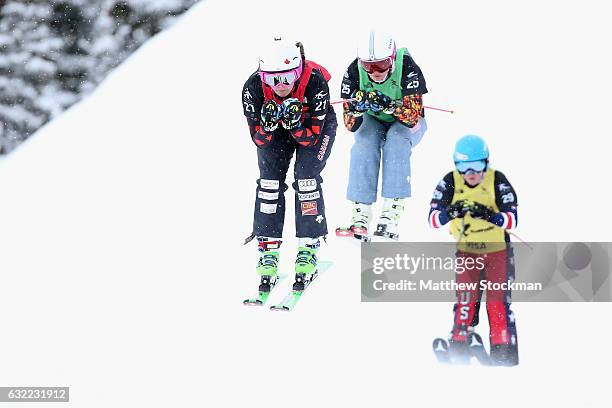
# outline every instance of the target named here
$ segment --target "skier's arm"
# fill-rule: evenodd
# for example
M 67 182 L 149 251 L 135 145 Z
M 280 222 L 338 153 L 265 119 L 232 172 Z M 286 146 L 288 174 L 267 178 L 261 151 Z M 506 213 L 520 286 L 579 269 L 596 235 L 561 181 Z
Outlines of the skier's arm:
M 261 124 L 260 116 L 263 103 L 263 92 L 261 89 L 261 83 L 258 76 L 252 75 L 245 84 L 242 91 L 242 99 L 243 109 L 249 128 L 251 138 L 257 147 L 265 147 L 272 141 L 272 132 L 265 131 Z
M 396 108 L 393 114 L 398 122 L 410 128 L 414 127 L 418 122 L 420 118 L 424 116 L 422 95 L 428 92 L 424 76 L 419 66 L 415 63 L 410 55 L 404 55 L 402 71 L 402 78 L 401 82 L 402 90 L 402 98 L 401 105 Z
M 347 69 L 343 77 L 341 88 L 341 99 L 352 99 L 359 89 L 359 78 L 358 73 L 357 60 L 354 60 Z M 359 128 L 363 120 L 362 116 L 364 112 L 359 112 L 354 109 L 354 104 L 350 102 L 343 102 L 343 117 L 345 126 L 349 131 L 354 132 Z
M 452 172 L 450 172 L 438 183 L 433 193 L 432 199 L 430 203 L 429 219 L 429 223 L 432 228 L 439 228 L 448 223 L 451 219 L 448 209 L 451 204 L 454 193 L 454 181 Z
M 495 171 L 494 183 L 496 206 L 500 209 L 498 212 L 478 202 L 468 202 L 464 205 L 467 210 L 473 217 L 485 220 L 495 225 L 504 229 L 512 229 L 516 228 L 517 222 L 517 200 L 515 191 L 502 173 Z
M 504 229 L 515 229 L 517 226 L 518 218 L 517 205 L 518 207 L 517 195 L 514 189 L 503 173 L 496 171 L 494 180 L 495 190 L 496 204 L 500 211 L 491 217 L 490 222 Z
M 329 87 L 322 74 L 317 71 L 313 71 L 308 85 L 305 94 L 307 100 L 305 112 L 303 120 L 300 126 L 290 130 L 292 137 L 301 145 L 305 147 L 310 147 L 316 145 L 320 138 L 326 115 L 330 107 L 330 102 Z

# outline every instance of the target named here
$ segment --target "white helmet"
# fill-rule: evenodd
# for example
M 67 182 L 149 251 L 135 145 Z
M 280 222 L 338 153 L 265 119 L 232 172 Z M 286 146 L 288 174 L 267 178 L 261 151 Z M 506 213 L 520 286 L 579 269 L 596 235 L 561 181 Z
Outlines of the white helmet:
M 273 41 L 261 53 L 259 59 L 259 71 L 264 72 L 281 72 L 300 68 L 302 65 L 302 58 L 300 53 L 300 49 L 296 42 L 284 39 L 280 37 L 275 37 Z
M 396 46 L 394 39 L 389 34 L 379 31 L 371 30 L 368 35 L 363 37 L 358 47 L 358 59 L 362 65 L 370 65 L 371 62 L 388 62 L 388 65 L 394 70 L 395 66 Z

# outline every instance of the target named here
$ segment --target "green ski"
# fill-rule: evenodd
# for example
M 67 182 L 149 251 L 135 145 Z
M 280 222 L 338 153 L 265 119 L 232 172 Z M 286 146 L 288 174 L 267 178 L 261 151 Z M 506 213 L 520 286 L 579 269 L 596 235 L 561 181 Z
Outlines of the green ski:
M 278 275 L 274 283 L 269 285 L 269 290 L 263 291 L 259 290 L 257 296 L 243 300 L 243 304 L 247 306 L 263 306 L 266 302 L 270 294 L 276 285 L 284 279 L 287 275 Z
M 277 311 L 289 311 L 293 310 L 296 305 L 301 298 L 303 294 L 313 281 L 322 273 L 329 269 L 334 263 L 330 261 L 320 261 L 317 266 L 317 270 L 308 281 L 304 282 L 304 288 L 301 290 L 292 290 L 283 298 L 281 302 L 277 304 L 270 307 L 270 310 Z

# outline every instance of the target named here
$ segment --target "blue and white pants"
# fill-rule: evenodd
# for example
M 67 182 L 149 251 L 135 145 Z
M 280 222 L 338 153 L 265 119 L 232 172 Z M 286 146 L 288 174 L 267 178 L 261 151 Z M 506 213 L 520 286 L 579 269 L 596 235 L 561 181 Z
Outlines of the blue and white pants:
M 365 113 L 361 126 L 355 133 L 355 142 L 351 150 L 351 154 L 347 195 L 348 200 L 361 203 L 370 204 L 376 202 L 379 173 L 382 157 L 382 198 L 405 198 L 411 196 L 410 163 L 412 148 L 418 144 L 427 130 L 426 118 L 421 118 L 415 127 L 409 128 L 397 122 L 390 123 L 382 122 Z

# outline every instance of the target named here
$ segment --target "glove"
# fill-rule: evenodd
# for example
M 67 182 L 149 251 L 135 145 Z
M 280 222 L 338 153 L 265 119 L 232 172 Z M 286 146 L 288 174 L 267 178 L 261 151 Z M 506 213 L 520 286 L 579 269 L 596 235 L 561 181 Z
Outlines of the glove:
M 447 208 L 447 212 L 450 219 L 462 218 L 466 215 L 468 211 L 464 204 L 467 203 L 463 200 L 460 200 L 451 205 Z
M 360 126 L 363 120 L 362 115 L 364 113 L 358 113 L 349 107 L 349 102 L 343 102 L 343 116 L 344 124 L 347 130 L 351 132 L 355 132 Z
M 367 93 L 367 98 L 368 102 L 370 111 L 375 112 L 373 113 L 383 112 L 391 114 L 395 111 L 395 106 L 393 102 L 390 97 L 384 94 L 378 90 L 373 90 Z
M 368 111 L 369 107 L 369 103 L 365 92 L 361 90 L 357 90 L 352 94 L 351 99 L 355 99 L 354 101 L 350 102 L 349 106 L 349 110 L 352 112 L 353 116 L 357 117 L 361 116 Z
M 418 123 L 423 106 L 422 99 L 422 95 L 419 94 L 405 95 L 402 100 L 402 104 L 396 107 L 393 114 L 399 122 L 405 125 L 410 128 L 414 127 Z
M 266 100 L 263 104 L 260 115 L 262 127 L 266 132 L 272 132 L 277 129 L 279 121 L 281 117 L 281 106 L 277 104 L 274 100 Z
M 302 104 L 299 100 L 294 98 L 291 98 L 284 101 L 281 106 L 281 123 L 283 127 L 288 130 L 292 130 L 298 128 L 301 124 L 302 108 Z
M 488 221 L 495 215 L 494 211 L 488 207 L 482 204 L 475 202 L 466 202 L 465 207 L 470 214 L 473 218 L 482 219 Z

